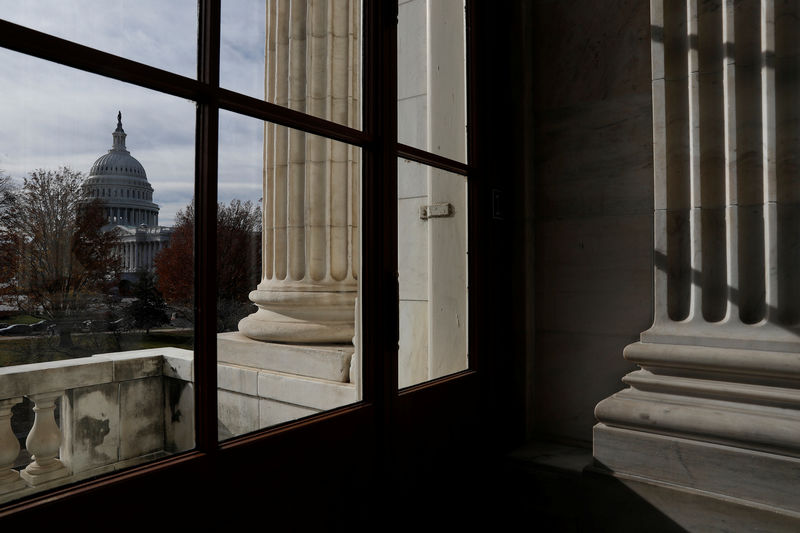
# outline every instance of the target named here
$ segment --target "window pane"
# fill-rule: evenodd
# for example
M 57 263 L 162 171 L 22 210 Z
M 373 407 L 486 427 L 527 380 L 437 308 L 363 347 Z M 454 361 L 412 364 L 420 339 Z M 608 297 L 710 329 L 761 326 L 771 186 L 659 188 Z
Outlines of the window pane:
M 0 49 L 0 81 L 5 89 L 0 107 L 0 163 L 0 417 L 0 503 L 48 488 L 140 463 L 194 447 L 192 372 L 192 262 L 169 265 L 177 269 L 187 298 L 174 301 L 162 257 L 175 243 L 172 227 L 178 206 L 186 205 L 193 192 L 195 107 L 194 103 Z
M 225 111 L 220 114 L 218 233 L 218 367 L 219 437 L 223 439 L 359 401 L 359 373 L 353 345 L 358 287 L 359 244 L 358 221 L 360 168 L 360 150 L 353 146 Z
M 30 1 L 0 0 L 0 18 L 33 29 L 189 77 L 195 78 L 197 69 L 197 0 L 138 0 L 134 3 L 121 0 L 102 1 L 80 0 L 36 0 Z
M 355 128 L 361 127 L 361 0 L 323 0 L 311 2 L 303 0 L 248 0 L 222 3 L 220 83 L 223 87 L 321 118 Z
M 465 17 L 464 0 L 401 0 L 399 4 L 398 29 L 398 142 L 459 161 L 466 162 Z
M 398 163 L 398 251 L 400 336 L 399 347 L 399 388 L 409 386 L 467 369 L 467 192 L 466 177 L 402 159 Z

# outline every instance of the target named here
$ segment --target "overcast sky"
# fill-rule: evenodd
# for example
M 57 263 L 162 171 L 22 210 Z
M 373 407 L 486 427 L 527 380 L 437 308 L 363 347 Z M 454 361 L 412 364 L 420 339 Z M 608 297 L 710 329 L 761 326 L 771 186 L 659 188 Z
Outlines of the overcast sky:
M 195 103 L 58 65 L 0 48 L 0 86 L 4 97 L 0 101 L 0 170 L 18 180 L 36 168 L 55 169 L 63 165 L 87 173 L 95 160 L 110 149 L 118 110 L 122 111 L 128 151 L 141 162 L 154 189 L 154 201 L 160 205 L 160 225 L 172 225 L 176 211 L 188 204 L 193 194 Z M 196 0 L 0 0 L 0 18 L 190 77 L 196 76 Z M 221 85 L 257 97 L 263 97 L 265 12 L 263 0 L 223 1 L 222 26 Z M 220 119 L 219 198 L 226 202 L 234 198 L 256 201 L 261 197 L 263 122 L 222 111 Z

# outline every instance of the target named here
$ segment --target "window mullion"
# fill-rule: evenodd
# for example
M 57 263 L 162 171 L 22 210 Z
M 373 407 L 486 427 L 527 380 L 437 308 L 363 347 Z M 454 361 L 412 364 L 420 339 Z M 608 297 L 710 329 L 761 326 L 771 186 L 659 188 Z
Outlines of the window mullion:
M 316 135 L 323 136 L 342 142 L 362 147 L 370 142 L 370 138 L 366 133 L 344 125 L 307 114 L 303 112 L 221 88 L 218 93 L 218 102 L 221 109 L 233 112 Z
M 179 97 L 195 100 L 204 88 L 198 81 L 174 73 L 51 35 L 0 19 L 0 47 L 87 72 L 109 77 L 121 81 Z
M 196 213 L 195 242 L 195 362 L 194 369 L 196 408 L 196 443 L 199 450 L 212 453 L 217 449 L 217 394 L 216 343 L 216 258 L 216 229 L 219 109 L 217 95 L 219 88 L 220 32 L 220 0 L 200 0 L 199 5 L 198 48 L 198 80 L 208 88 L 208 98 L 197 101 L 195 191 Z

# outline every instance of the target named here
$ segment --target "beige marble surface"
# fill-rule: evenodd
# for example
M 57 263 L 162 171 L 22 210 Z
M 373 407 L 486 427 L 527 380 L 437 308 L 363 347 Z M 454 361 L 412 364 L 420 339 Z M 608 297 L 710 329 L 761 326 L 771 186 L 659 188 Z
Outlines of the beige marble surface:
M 652 321 L 653 175 L 649 3 L 632 0 L 608 0 L 598 15 L 597 2 L 542 0 L 535 3 L 534 57 L 535 243 L 536 267 L 535 286 L 536 344 L 533 374 L 534 428 L 541 433 L 588 442 L 591 438 L 593 405 L 620 387 L 620 378 L 633 367 L 620 356 L 620 351 Z

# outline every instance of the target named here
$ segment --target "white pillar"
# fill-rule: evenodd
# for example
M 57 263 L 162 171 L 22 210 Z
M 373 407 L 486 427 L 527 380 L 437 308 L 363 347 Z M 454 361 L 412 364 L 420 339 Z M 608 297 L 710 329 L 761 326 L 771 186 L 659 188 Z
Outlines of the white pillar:
M 239 330 L 251 339 L 287 342 L 351 343 L 354 330 L 354 305 L 357 292 L 358 251 L 357 222 L 359 172 L 357 151 L 346 145 L 268 123 L 265 127 L 265 170 L 263 186 L 263 244 L 262 281 L 249 297 L 260 309 L 239 323 Z M 353 127 L 359 126 L 359 2 L 352 0 L 310 2 L 270 0 L 267 4 L 266 100 Z
M 765 0 L 722 1 L 722 10 L 698 10 L 699 1 L 674 2 L 651 0 L 654 164 L 654 265 L 655 305 L 653 326 L 641 334 L 641 340 L 625 348 L 624 357 L 641 368 L 622 379 L 630 387 L 598 403 L 593 453 L 598 462 L 619 475 L 690 490 L 800 513 L 797 485 L 800 474 L 800 273 L 800 155 L 800 107 L 795 96 L 800 90 L 796 67 L 800 50 L 795 34 L 800 3 Z M 748 483 L 739 482 L 746 471 Z

